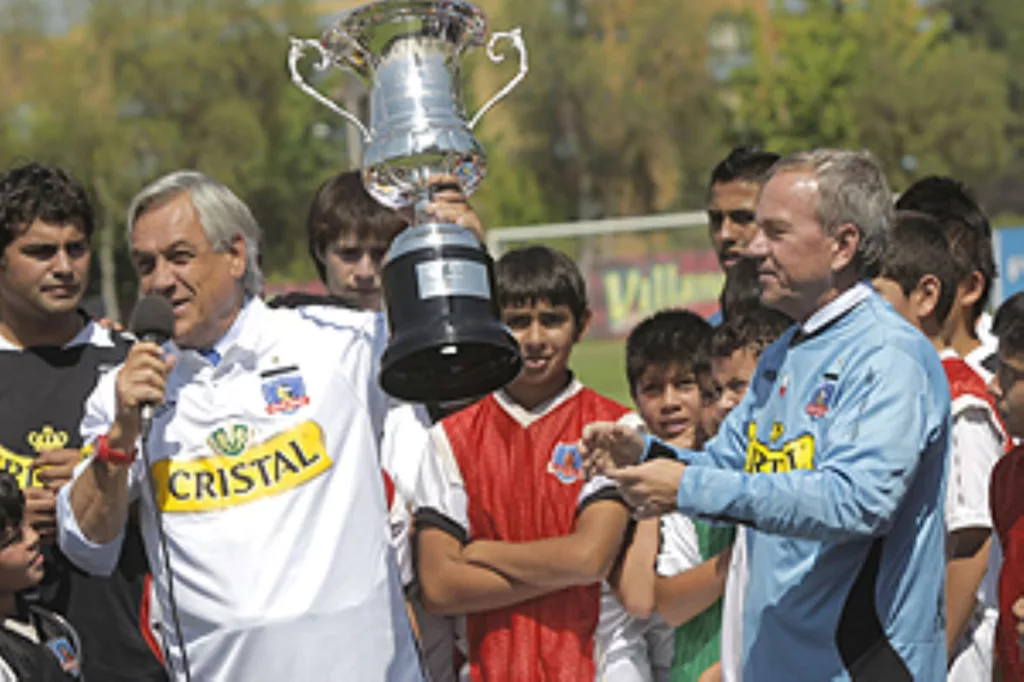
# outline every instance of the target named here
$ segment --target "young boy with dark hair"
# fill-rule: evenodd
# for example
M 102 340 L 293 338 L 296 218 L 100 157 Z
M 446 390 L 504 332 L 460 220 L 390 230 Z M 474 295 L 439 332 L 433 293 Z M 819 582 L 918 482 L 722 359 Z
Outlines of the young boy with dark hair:
M 950 177 L 930 176 L 913 183 L 899 198 L 896 205 L 897 209 L 923 212 L 936 219 L 948 244 L 950 256 L 956 270 L 956 291 L 944 331 L 945 342 L 988 382 L 992 377 L 995 349 L 982 343 L 978 330 L 996 274 L 991 225 L 970 189 L 962 183 Z
M 382 307 L 382 282 L 384 258 L 393 241 L 411 222 L 411 210 L 397 211 L 378 203 L 366 190 L 359 172 L 346 171 L 332 177 L 322 184 L 312 201 L 307 218 L 307 245 L 318 274 L 328 291 L 326 296 L 297 291 L 279 296 L 269 303 L 270 307 L 303 308 L 303 314 L 333 323 L 341 323 L 362 311 L 380 311 Z M 382 438 L 381 461 L 388 492 L 390 532 L 409 599 L 409 603 L 426 667 L 433 682 L 454 682 L 453 645 L 453 627 L 450 619 L 433 616 L 422 609 L 413 581 L 408 537 L 410 514 L 408 508 L 413 506 L 423 444 L 426 440 L 426 430 L 442 416 L 458 410 L 471 401 L 434 402 L 423 404 L 399 403 L 395 401 L 389 408 Z M 479 218 L 449 178 L 438 177 L 426 213 L 432 219 L 467 227 L 482 241 L 482 228 Z M 384 318 L 380 315 L 376 331 L 382 353 L 387 335 Z
M 29 606 L 19 595 L 39 584 L 44 575 L 44 561 L 40 549 L 40 535 L 25 518 L 25 499 L 17 480 L 5 470 L 0 475 L 0 618 L 0 680 L 15 682 L 66 682 L 80 678 L 78 638 L 72 627 L 58 616 L 38 606 Z
M 990 502 L 993 525 L 1004 558 L 998 581 L 998 621 L 992 679 L 996 682 L 1024 682 L 1024 447 L 1017 447 L 998 462 L 992 472 L 990 487 Z M 998 361 L 996 374 L 990 386 L 1010 436 L 1017 438 L 1024 437 L 1024 294 L 1018 293 L 1006 300 L 995 313 L 992 331 L 998 341 Z
M 359 171 L 346 171 L 331 177 L 319 187 L 310 205 L 306 222 L 308 252 L 329 294 L 358 309 L 380 310 L 382 303 L 382 270 L 384 257 L 395 237 L 412 222 L 409 212 L 396 211 L 379 203 L 366 191 Z M 464 195 L 454 189 L 448 189 L 444 178 L 438 178 L 438 187 L 426 212 L 439 221 L 456 223 L 470 229 L 482 240 L 482 230 L 479 219 L 469 206 Z M 316 297 L 308 299 L 299 294 L 291 296 L 289 307 L 309 303 L 330 303 L 334 302 Z
M 417 573 L 425 607 L 440 615 L 465 615 L 470 680 L 590 682 L 604 675 L 611 643 L 602 639 L 600 630 L 602 587 L 620 552 L 630 516 L 613 483 L 601 477 L 586 480 L 578 447 L 584 425 L 596 419 L 622 420 L 629 410 L 581 385 L 568 368 L 571 351 L 587 329 L 591 316 L 582 275 L 570 259 L 550 249 L 536 246 L 509 252 L 496 264 L 496 298 L 503 318 L 521 346 L 524 371 L 507 387 L 442 420 L 431 432 L 416 504 Z
M 722 593 L 728 561 L 726 552 L 733 538 L 733 528 L 712 525 L 676 514 L 641 521 L 623 564 L 632 570 L 623 576 L 620 591 L 626 594 L 640 590 L 652 590 L 658 615 L 674 629 L 670 676 L 672 680 L 696 680 L 701 671 L 718 660 Z M 672 310 L 657 313 L 640 323 L 627 338 L 626 365 L 630 391 L 647 431 L 670 443 L 691 449 L 704 443 L 703 404 L 711 374 L 706 352 L 712 332 L 710 324 L 690 311 Z
M 992 519 L 989 511 L 988 484 L 992 470 L 1009 442 L 994 403 L 979 375 L 945 342 L 946 317 L 956 306 L 964 290 L 950 245 L 935 219 L 924 213 L 900 211 L 875 286 L 897 311 L 931 340 L 940 355 L 949 383 L 952 401 L 950 468 L 946 493 L 945 520 L 947 537 L 946 604 L 947 652 L 950 660 L 949 681 L 989 679 L 991 675 L 992 645 L 997 615 L 995 585 L 999 561 L 998 552 L 990 554 Z
M 714 407 L 709 423 L 704 424 L 709 436 L 713 436 L 726 415 L 737 405 L 744 394 L 763 350 L 782 334 L 793 323 L 784 313 L 758 305 L 749 305 L 728 316 L 722 326 L 715 329 L 710 339 L 709 353 L 713 383 Z
M 341 297 L 353 306 L 363 309 L 379 310 L 381 306 L 381 270 L 383 258 L 395 236 L 408 225 L 408 221 L 399 213 L 378 203 L 366 192 L 359 171 L 347 171 L 334 176 L 323 183 L 317 191 L 310 206 L 306 222 L 308 251 L 320 278 L 331 294 Z
M 704 428 L 709 438 L 715 435 L 719 425 L 745 394 L 761 354 L 772 343 L 792 324 L 791 320 L 780 312 L 760 306 L 748 305 L 728 315 L 722 325 L 714 329 L 708 343 L 713 400 L 710 411 L 706 415 Z M 716 663 L 699 678 L 700 682 L 722 678 L 728 682 L 737 682 L 741 679 L 742 655 L 742 608 L 747 579 L 747 557 L 744 526 L 738 526 L 730 551 L 721 553 L 719 560 L 694 569 L 693 575 L 710 574 L 713 568 L 716 581 L 727 564 L 724 592 L 719 587 L 714 597 L 721 596 L 720 664 Z

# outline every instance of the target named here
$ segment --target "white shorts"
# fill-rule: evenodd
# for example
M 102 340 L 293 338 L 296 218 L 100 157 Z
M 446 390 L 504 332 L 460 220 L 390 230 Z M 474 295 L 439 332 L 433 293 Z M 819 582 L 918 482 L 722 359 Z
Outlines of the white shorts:
M 992 610 L 987 610 L 984 615 L 974 617 L 968 624 L 969 631 L 958 641 L 958 647 L 950 665 L 947 678 L 948 682 L 987 682 L 992 679 L 993 651 L 998 616 Z

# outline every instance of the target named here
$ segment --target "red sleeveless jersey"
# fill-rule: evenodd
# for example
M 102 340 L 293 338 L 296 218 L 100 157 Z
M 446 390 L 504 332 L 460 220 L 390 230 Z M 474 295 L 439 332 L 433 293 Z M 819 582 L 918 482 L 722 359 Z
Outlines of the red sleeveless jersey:
M 961 358 L 957 356 L 943 357 L 942 362 L 950 388 L 952 404 L 954 415 L 958 410 L 958 403 L 970 401 L 988 409 L 992 416 L 994 424 L 998 427 L 1006 453 L 1012 449 L 1012 442 L 1008 435 L 1004 424 L 1000 416 L 993 396 L 989 393 L 984 380 Z
M 1024 654 L 1019 650 L 1015 619 L 1011 611 L 1013 603 L 1024 595 L 1024 447 L 1019 447 L 1002 457 L 993 470 L 990 483 L 990 500 L 993 523 L 1004 556 L 999 578 L 999 622 L 997 631 L 995 653 L 1001 663 L 1004 682 L 1024 682 Z
M 519 542 L 567 535 L 573 532 L 585 480 L 577 444 L 586 424 L 596 421 L 616 421 L 629 411 L 625 407 L 582 386 L 536 419 L 504 406 L 493 394 L 442 422 L 464 482 L 468 503 L 469 527 L 471 538 Z M 569 588 L 507 608 L 466 616 L 471 679 L 492 682 L 591 682 L 595 679 L 594 637 L 600 613 L 600 584 Z

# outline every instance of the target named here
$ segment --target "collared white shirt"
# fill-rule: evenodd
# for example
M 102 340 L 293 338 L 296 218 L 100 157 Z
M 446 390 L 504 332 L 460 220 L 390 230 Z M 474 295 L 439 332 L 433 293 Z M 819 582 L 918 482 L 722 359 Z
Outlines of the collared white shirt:
M 970 393 L 953 397 L 951 413 L 952 420 L 949 473 L 947 483 L 944 515 L 948 537 L 955 531 L 971 528 L 993 528 L 989 500 L 989 484 L 993 468 L 1005 451 L 1004 437 L 996 415 L 988 403 Z M 990 545 L 988 566 L 977 592 L 976 608 L 956 643 L 950 666 L 949 680 L 956 682 L 990 678 L 995 627 L 998 616 L 998 578 L 1001 562 L 999 543 L 994 540 Z M 955 351 L 947 348 L 939 353 L 941 359 L 960 358 Z
M 141 500 L 141 521 L 161 612 L 170 615 L 168 576 L 160 550 L 158 522 L 166 534 L 178 613 L 194 680 L 277 682 L 281 680 L 420 680 L 419 664 L 388 539 L 378 452 L 385 400 L 376 382 L 377 315 L 350 311 L 327 324 L 294 310 L 270 310 L 259 300 L 247 303 L 229 331 L 215 347 L 222 359 L 214 367 L 196 351 L 176 349 L 179 360 L 169 378 L 165 406 L 156 413 L 145 459 L 137 458 L 130 471 L 130 495 Z M 109 571 L 120 549 L 121 537 L 106 545 L 90 543 L 76 523 L 66 485 L 58 498 L 59 542 L 70 558 L 90 572 Z M 107 431 L 114 418 L 114 371 L 102 378 L 88 403 L 82 429 L 86 443 Z M 183 680 L 181 652 L 167 618 L 172 671 Z M 148 483 L 150 473 L 156 484 L 159 518 Z

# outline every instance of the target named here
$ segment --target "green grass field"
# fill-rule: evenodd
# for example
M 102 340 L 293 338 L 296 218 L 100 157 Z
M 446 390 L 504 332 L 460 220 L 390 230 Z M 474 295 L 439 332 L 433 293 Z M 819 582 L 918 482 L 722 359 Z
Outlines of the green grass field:
M 584 340 L 574 348 L 570 363 L 571 367 L 583 384 L 604 395 L 631 407 L 632 403 L 629 393 L 625 373 L 625 341 Z

